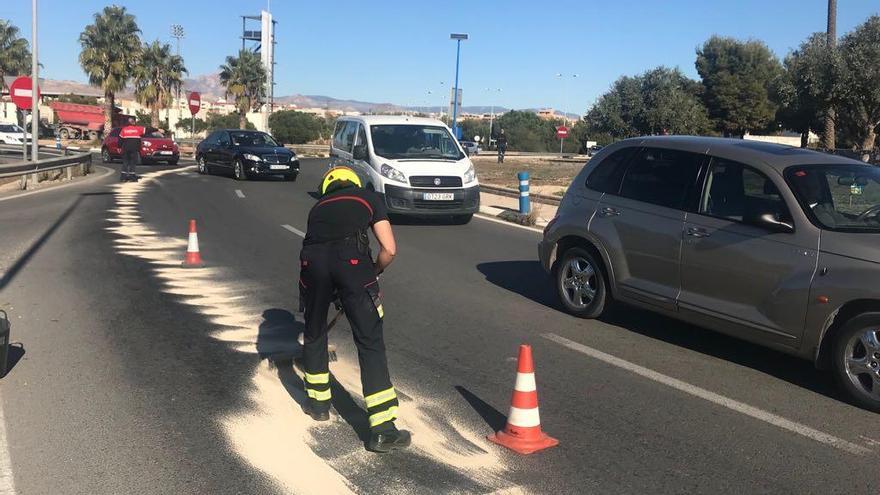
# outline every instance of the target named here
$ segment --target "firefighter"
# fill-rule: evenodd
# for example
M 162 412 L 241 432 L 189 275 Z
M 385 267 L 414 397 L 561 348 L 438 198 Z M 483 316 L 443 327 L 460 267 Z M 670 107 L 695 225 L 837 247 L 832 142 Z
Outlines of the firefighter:
M 138 178 L 135 172 L 135 167 L 139 160 L 139 156 L 141 145 L 141 138 L 145 135 L 146 129 L 140 126 L 137 126 L 134 118 L 130 117 L 126 126 L 121 129 L 119 135 L 122 142 L 122 154 L 123 162 L 120 180 L 123 182 L 128 181 L 137 181 Z
M 351 168 L 334 167 L 325 174 L 321 186 L 321 198 L 309 213 L 307 230 L 300 257 L 301 271 L 300 288 L 305 320 L 303 355 L 304 386 L 309 398 L 305 410 L 316 421 L 328 421 L 331 397 L 328 355 L 327 317 L 330 304 L 338 297 L 350 323 L 358 353 L 363 391 L 371 433 L 367 448 L 373 452 L 386 453 L 409 446 L 412 437 L 408 431 L 397 429 L 394 423 L 397 416 L 398 399 L 389 375 L 383 336 L 383 308 L 377 276 L 393 261 L 396 250 L 394 237 L 383 201 L 377 193 L 362 188 L 360 179 Z M 368 234 L 370 228 L 381 246 L 375 263 L 371 256 Z

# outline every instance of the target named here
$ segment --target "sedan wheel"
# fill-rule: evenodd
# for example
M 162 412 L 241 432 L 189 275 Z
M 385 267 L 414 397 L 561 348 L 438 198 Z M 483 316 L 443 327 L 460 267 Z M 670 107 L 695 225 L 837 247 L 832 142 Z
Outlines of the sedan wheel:
M 198 160 L 197 161 L 197 165 L 198 173 L 201 174 L 209 174 L 209 169 L 204 156 L 199 156 Z
M 565 252 L 557 267 L 557 288 L 562 303 L 567 311 L 577 316 L 585 318 L 595 318 L 601 315 L 605 308 L 606 292 L 606 284 L 604 276 L 592 254 L 581 248 L 571 248 Z
M 234 167 L 234 175 L 235 179 L 240 181 L 247 180 L 246 171 L 245 173 L 243 165 L 241 160 L 236 160 Z
M 109 163 L 113 160 L 107 148 L 103 148 L 101 154 L 103 163 Z
M 880 318 L 865 315 L 852 320 L 842 329 L 835 344 L 834 352 L 835 370 L 843 387 L 854 401 L 863 407 L 876 411 L 880 411 Z

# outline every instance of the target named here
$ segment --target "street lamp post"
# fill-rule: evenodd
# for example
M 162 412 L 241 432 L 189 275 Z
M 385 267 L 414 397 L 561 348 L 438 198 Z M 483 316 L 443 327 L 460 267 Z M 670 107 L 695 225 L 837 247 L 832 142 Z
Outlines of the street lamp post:
M 486 91 L 490 93 L 491 104 L 490 117 L 489 132 L 487 140 L 487 150 L 491 149 L 492 134 L 494 121 L 494 112 L 495 100 L 491 94 L 493 91 L 501 93 L 502 89 L 500 88 L 486 88 Z
M 445 82 L 441 81 L 440 84 L 440 88 L 439 92 L 441 96 L 441 103 L 439 113 L 439 119 L 442 120 L 444 115 L 444 107 L 449 103 L 446 97 L 445 86 Z
M 449 39 L 456 40 L 457 44 L 456 56 L 456 60 L 455 83 L 453 92 L 454 96 L 453 101 L 452 129 L 453 133 L 457 139 L 460 139 L 460 133 L 457 122 L 457 118 L 459 89 L 459 74 L 460 52 L 460 44 L 462 40 L 468 40 L 468 34 L 460 33 L 451 33 Z
M 564 79 L 564 101 L 563 103 L 565 107 L 568 107 L 569 103 L 570 81 L 580 76 L 577 74 L 571 74 L 569 79 Z M 567 128 L 568 124 L 567 111 L 564 109 L 562 110 L 565 125 Z M 561 138 L 560 143 L 560 156 L 563 152 L 564 138 Z M 564 75 L 561 73 L 557 73 L 555 77 L 563 79 Z
M 32 0 L 32 68 L 31 121 L 32 147 L 31 152 L 33 161 L 36 162 L 38 159 L 39 119 L 38 84 L 39 76 L 38 47 L 38 21 L 37 0 Z M 26 131 L 25 133 L 25 142 L 26 140 Z
M 180 54 L 180 40 L 185 37 L 184 34 L 184 29 L 182 25 L 178 24 L 171 24 L 171 36 L 176 39 L 176 54 L 179 58 Z M 176 95 L 175 106 L 177 110 L 178 121 L 182 115 L 180 105 L 180 85 L 176 89 Z M 169 118 L 167 114 L 165 118 Z M 170 119 L 169 121 L 169 128 L 170 126 Z M 194 115 L 193 120 L 194 122 Z

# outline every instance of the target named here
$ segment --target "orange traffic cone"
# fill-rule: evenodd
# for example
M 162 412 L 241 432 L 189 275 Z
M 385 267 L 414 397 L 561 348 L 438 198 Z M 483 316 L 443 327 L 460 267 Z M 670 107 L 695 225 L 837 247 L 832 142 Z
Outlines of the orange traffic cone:
M 521 345 L 519 350 L 518 369 L 514 392 L 512 398 L 512 403 L 506 425 L 504 430 L 488 436 L 489 440 L 521 454 L 530 454 L 559 444 L 558 440 L 548 436 L 541 428 L 532 354 L 530 345 Z
M 199 249 L 198 238 L 196 227 L 196 221 L 191 218 L 189 225 L 189 232 L 188 245 L 185 259 L 182 265 L 185 268 L 199 268 L 204 266 L 201 257 Z

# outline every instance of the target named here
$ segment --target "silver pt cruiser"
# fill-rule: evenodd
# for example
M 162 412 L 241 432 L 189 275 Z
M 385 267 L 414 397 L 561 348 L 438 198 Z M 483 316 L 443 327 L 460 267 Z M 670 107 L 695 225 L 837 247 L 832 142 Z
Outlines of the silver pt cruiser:
M 601 150 L 576 177 L 561 202 L 557 216 L 546 228 L 538 252 L 544 268 L 554 275 L 561 303 L 569 313 L 586 318 L 598 318 L 612 298 L 812 360 L 819 367 L 832 369 L 845 392 L 857 405 L 880 412 L 880 168 L 860 162 L 801 149 L 743 140 L 674 136 L 627 139 Z

